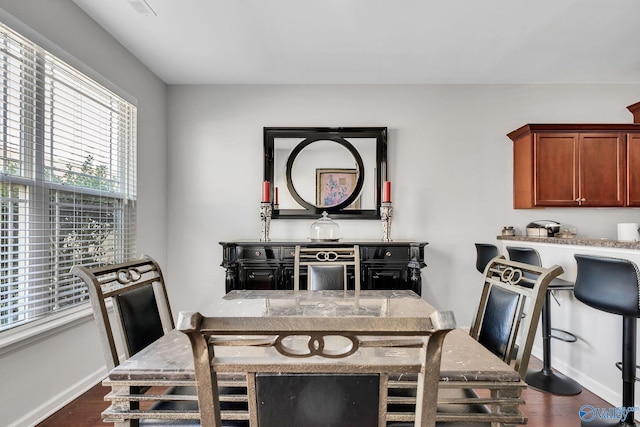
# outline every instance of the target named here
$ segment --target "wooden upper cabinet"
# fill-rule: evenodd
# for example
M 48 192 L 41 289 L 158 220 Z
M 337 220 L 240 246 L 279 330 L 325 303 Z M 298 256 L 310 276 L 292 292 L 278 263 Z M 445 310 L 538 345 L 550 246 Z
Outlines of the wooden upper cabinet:
M 640 139 L 636 139 L 635 154 L 627 153 L 627 140 L 640 137 L 640 125 L 554 125 L 526 125 L 508 134 L 514 144 L 514 208 L 554 207 L 622 207 L 630 204 L 632 191 L 638 207 L 640 204 L 640 176 L 634 175 L 635 185 L 630 181 L 627 155 L 636 160 L 636 170 L 640 165 Z
M 630 134 L 628 138 L 627 145 L 627 206 L 640 207 L 640 134 Z
M 534 134 L 534 141 L 535 156 L 534 165 L 534 206 L 574 206 L 579 195 L 576 177 L 578 134 Z
M 621 207 L 625 205 L 626 193 L 626 142 L 624 134 L 611 134 L 585 133 L 580 135 L 578 142 L 578 182 L 580 205 L 596 207 L 606 206 Z

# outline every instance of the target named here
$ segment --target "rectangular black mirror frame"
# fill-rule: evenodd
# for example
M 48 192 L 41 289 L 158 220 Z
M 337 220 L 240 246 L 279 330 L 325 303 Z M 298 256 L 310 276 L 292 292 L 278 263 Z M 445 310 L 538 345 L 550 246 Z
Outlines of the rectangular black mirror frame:
M 366 170 L 365 175 L 375 173 L 375 209 L 361 209 L 333 210 L 322 207 L 291 209 L 273 209 L 272 219 L 307 219 L 320 217 L 323 211 L 327 211 L 333 219 L 380 219 L 380 212 L 381 190 L 383 181 L 387 180 L 387 127 L 347 127 L 339 128 L 317 127 L 264 127 L 264 181 L 274 182 L 274 139 L 279 138 L 307 138 L 316 136 L 320 133 L 329 136 L 338 136 L 346 139 L 353 138 L 376 138 L 376 160 L 375 171 Z M 274 201 L 274 184 L 270 188 L 271 196 L 270 200 Z

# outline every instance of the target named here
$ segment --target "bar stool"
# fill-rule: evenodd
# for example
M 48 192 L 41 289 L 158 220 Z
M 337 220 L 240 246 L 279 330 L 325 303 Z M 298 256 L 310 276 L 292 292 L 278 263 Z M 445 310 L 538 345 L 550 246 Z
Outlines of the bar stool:
M 476 268 L 480 273 L 484 273 L 485 268 L 489 261 L 500 254 L 496 245 L 483 243 L 475 243 L 476 250 L 477 254 L 476 263 Z
M 640 285 L 640 273 L 636 264 L 630 261 L 623 259 L 574 254 L 577 264 L 577 274 L 574 291 L 575 297 L 582 302 L 596 309 L 610 313 L 623 316 L 622 361 L 621 365 L 623 384 L 622 407 L 629 408 L 634 407 L 634 386 L 636 369 L 637 319 L 640 315 L 639 299 Z M 634 412 L 628 412 L 624 420 L 616 419 L 606 419 L 596 418 L 594 413 L 581 413 L 582 425 L 591 427 L 606 426 L 636 426 L 634 419 Z
M 551 327 L 551 314 L 550 297 L 556 298 L 552 292 L 559 290 L 573 290 L 574 283 L 555 277 L 548 286 L 544 303 L 541 314 L 543 346 L 543 368 L 539 371 L 529 370 L 524 381 L 531 387 L 537 390 L 558 395 L 575 395 L 581 393 L 582 387 L 577 382 L 566 376 L 551 369 L 551 339 L 555 338 L 565 342 L 573 342 L 577 340 L 576 336 L 566 331 Z M 507 246 L 506 249 L 511 260 L 538 266 L 541 266 L 540 256 L 535 249 L 526 247 L 511 247 Z

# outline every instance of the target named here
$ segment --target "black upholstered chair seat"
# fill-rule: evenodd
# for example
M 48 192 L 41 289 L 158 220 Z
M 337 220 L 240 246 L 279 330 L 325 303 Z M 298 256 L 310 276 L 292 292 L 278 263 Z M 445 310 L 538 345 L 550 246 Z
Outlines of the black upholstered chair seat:
M 150 284 L 116 295 L 116 299 L 122 320 L 122 325 L 125 331 L 124 336 L 127 342 L 129 348 L 130 354 L 135 354 L 164 335 L 162 323 L 155 297 L 155 293 L 152 285 Z
M 480 330 L 478 341 L 485 347 L 500 358 L 504 359 L 511 334 L 517 320 L 521 313 L 520 294 L 504 289 L 495 287 L 490 290 L 488 298 L 483 321 Z
M 310 265 L 308 268 L 307 278 L 308 288 L 315 291 L 320 290 L 344 290 L 345 265 Z

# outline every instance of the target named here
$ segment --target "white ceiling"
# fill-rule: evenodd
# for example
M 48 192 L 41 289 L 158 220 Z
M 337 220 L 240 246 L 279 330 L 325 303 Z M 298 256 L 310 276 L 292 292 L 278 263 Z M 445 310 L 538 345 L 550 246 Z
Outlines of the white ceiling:
M 132 3 L 144 5 L 144 0 L 72 0 L 167 84 L 335 84 L 510 83 L 640 83 L 640 0 L 145 0 L 154 13 L 139 13 Z

